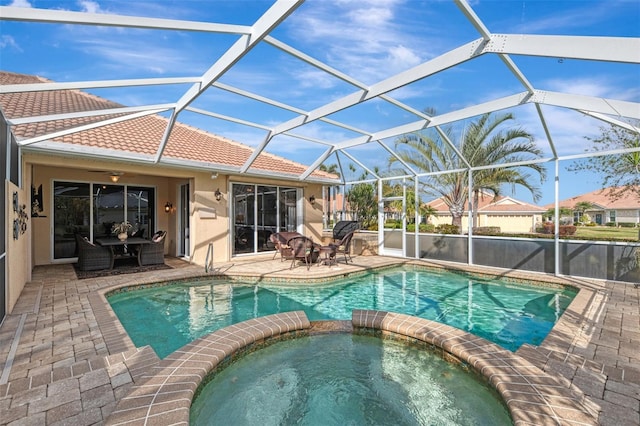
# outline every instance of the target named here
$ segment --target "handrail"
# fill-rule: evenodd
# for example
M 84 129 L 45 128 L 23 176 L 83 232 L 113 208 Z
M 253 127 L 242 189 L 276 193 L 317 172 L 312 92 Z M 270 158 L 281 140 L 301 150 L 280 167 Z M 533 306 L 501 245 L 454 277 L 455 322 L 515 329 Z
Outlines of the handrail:
M 213 244 L 209 242 L 205 263 L 205 272 L 207 273 L 213 269 Z

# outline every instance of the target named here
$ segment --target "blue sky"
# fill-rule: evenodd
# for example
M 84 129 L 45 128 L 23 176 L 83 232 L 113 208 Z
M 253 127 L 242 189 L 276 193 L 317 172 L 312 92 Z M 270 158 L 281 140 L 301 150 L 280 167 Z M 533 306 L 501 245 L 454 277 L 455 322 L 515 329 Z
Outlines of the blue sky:
M 480 37 L 454 3 L 448 1 L 388 0 L 308 0 L 270 35 L 320 61 L 369 86 Z M 14 72 L 36 74 L 58 82 L 130 78 L 200 76 L 237 39 L 235 35 L 46 24 L 34 24 L 0 21 L 0 69 Z M 520 1 L 471 1 L 471 6 L 491 33 L 640 37 L 640 1 Z M 262 43 L 246 56 L 219 81 L 304 110 L 311 110 L 355 91 L 354 87 L 274 48 Z M 522 87 L 496 56 L 486 56 L 463 64 L 389 93 L 392 97 L 416 109 L 432 108 L 441 113 L 523 91 Z M 601 63 L 560 58 L 511 57 L 537 89 L 640 102 L 640 70 L 637 64 Z M 0 0 L 3 5 L 251 25 L 272 5 L 271 1 L 98 1 Z M 296 115 L 215 88 L 191 105 L 272 127 Z M 589 145 L 584 136 L 595 136 L 603 123 L 571 110 L 542 106 L 560 156 L 583 152 Z M 380 99 L 333 114 L 331 118 L 368 131 L 377 131 L 417 120 L 415 116 Z M 129 106 L 177 101 L 188 85 L 156 87 L 94 90 L 95 94 Z M 255 147 L 264 139 L 264 131 L 184 111 L 178 120 Z M 310 165 L 327 147 L 279 135 L 270 143 L 268 151 Z M 599 177 L 565 172 L 568 162 L 561 162 L 561 199 L 599 188 Z M 533 105 L 525 105 L 512 110 L 519 124 L 536 136 L 536 142 L 547 154 L 551 151 Z M 347 130 L 318 122 L 294 132 L 328 141 L 344 141 L 356 136 Z M 349 151 L 368 166 L 386 167 L 387 152 L 372 143 Z M 539 205 L 553 202 L 553 167 L 552 163 Z M 515 197 L 531 202 L 530 194 L 517 190 Z

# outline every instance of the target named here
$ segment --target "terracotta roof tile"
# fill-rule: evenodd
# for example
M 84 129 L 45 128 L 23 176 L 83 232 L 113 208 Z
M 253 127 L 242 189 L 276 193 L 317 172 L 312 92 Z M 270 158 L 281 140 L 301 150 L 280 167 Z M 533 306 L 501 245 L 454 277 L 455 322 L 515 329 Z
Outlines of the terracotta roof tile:
M 146 155 L 155 155 L 159 147 L 169 120 L 159 115 L 150 115 L 78 132 L 53 139 L 52 141 L 94 148 L 115 150 Z M 181 123 L 176 122 L 173 128 L 163 154 L 168 158 L 215 164 L 228 167 L 241 167 L 253 152 L 253 148 Z M 123 105 L 77 90 L 33 92 L 0 94 L 0 105 L 8 118 L 16 118 L 118 108 Z M 101 116 L 59 120 L 14 126 L 12 130 L 19 140 L 27 139 L 100 121 L 117 115 Z M 250 169 L 283 174 L 299 175 L 306 170 L 307 166 L 264 152 L 258 156 Z M 17 84 L 33 84 L 49 82 L 43 78 L 0 71 L 0 85 Z M 337 176 L 316 169 L 311 176 L 318 178 L 336 178 Z
M 518 200 L 511 197 L 501 196 L 498 197 L 494 200 L 492 195 L 486 195 L 479 199 L 478 211 L 482 212 L 507 213 L 526 212 L 541 213 L 546 211 L 546 208 L 535 205 Z M 430 202 L 428 204 L 437 210 L 438 212 L 449 213 L 449 209 L 441 197 Z
M 589 202 L 595 204 L 598 208 L 613 209 L 640 209 L 640 197 L 637 196 L 629 192 L 623 197 L 616 200 L 610 199 L 608 195 L 611 188 L 606 188 L 604 189 L 600 189 L 563 200 L 559 201 L 560 208 L 561 207 L 573 208 L 578 202 Z M 545 206 L 546 209 L 554 208 L 555 203 L 550 203 Z

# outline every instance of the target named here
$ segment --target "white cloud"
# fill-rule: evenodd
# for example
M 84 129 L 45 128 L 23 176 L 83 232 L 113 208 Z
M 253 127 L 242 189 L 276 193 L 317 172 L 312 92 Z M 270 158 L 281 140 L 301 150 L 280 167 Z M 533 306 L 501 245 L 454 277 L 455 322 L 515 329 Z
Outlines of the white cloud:
M 114 40 L 109 41 L 105 38 L 83 38 L 77 46 L 88 55 L 95 58 L 106 67 L 120 69 L 125 68 L 132 71 L 143 70 L 159 75 L 178 69 L 183 70 L 185 74 L 190 73 L 185 70 L 184 64 L 192 63 L 193 59 L 188 52 L 181 50 L 179 46 L 175 46 L 159 44 L 153 40 L 149 41 L 141 37 L 131 37 L 126 43 Z
M 392 68 L 396 69 L 400 69 L 404 67 L 412 67 L 417 65 L 421 63 L 421 59 L 414 51 L 404 46 L 400 45 L 393 48 L 390 48 L 388 54 L 388 60 Z
M 535 20 L 529 20 L 527 14 L 526 9 L 523 10 L 523 22 L 518 25 L 516 32 L 527 33 L 541 33 L 545 32 L 566 33 L 568 29 L 575 28 L 582 28 L 587 27 L 603 20 L 616 6 L 611 4 L 612 2 L 590 2 L 588 7 L 580 3 L 575 3 L 577 7 L 570 9 L 566 9 L 559 13 L 556 11 L 550 16 Z
M 543 83 L 543 87 L 549 90 L 573 94 L 597 97 L 608 97 L 613 92 L 613 88 L 608 83 L 605 78 L 591 77 L 593 78 L 584 78 L 578 79 L 574 78 L 570 79 L 550 79 Z
M 314 46 L 320 59 L 325 61 L 341 71 L 353 76 L 368 84 L 374 83 L 413 66 L 423 61 L 423 56 L 431 56 L 424 46 L 428 43 L 421 42 L 401 25 L 398 8 L 404 2 L 398 1 L 339 1 L 333 2 L 326 1 L 308 3 L 308 7 L 295 17 L 294 38 Z
M 12 36 L 4 34 L 0 36 L 0 49 L 8 48 L 9 47 L 21 52 L 23 51 Z
M 12 7 L 16 7 L 29 8 L 33 7 L 29 1 L 27 0 L 13 0 L 8 6 Z
M 78 2 L 81 8 L 82 13 L 83 12 L 90 13 L 105 13 L 101 9 L 100 5 L 96 2 L 87 0 L 83 0 Z

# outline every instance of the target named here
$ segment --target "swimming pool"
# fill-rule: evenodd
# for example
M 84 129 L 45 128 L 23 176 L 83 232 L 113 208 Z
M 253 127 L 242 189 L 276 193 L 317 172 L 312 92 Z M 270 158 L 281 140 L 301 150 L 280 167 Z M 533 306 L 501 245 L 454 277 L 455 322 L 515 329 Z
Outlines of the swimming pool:
M 568 287 L 536 286 L 512 283 L 504 280 L 488 279 L 450 271 L 430 270 L 414 267 L 379 270 L 355 277 L 347 277 L 328 284 L 300 284 L 300 286 L 269 284 L 245 284 L 212 279 L 117 292 L 108 296 L 109 302 L 136 346 L 150 345 L 161 358 L 197 338 L 216 330 L 251 318 L 293 310 L 303 310 L 310 320 L 337 319 L 350 319 L 352 309 L 371 309 L 403 313 L 437 321 L 465 330 L 514 351 L 525 343 L 540 344 L 576 294 L 576 290 Z
M 250 353 L 218 372 L 199 392 L 192 403 L 189 423 L 193 425 L 227 424 L 242 425 L 319 424 L 327 425 L 370 424 L 417 425 L 431 424 L 446 425 L 511 425 L 512 421 L 505 407 L 495 392 L 473 374 L 445 361 L 430 351 L 407 344 L 375 337 L 347 334 L 332 334 L 286 340 Z

